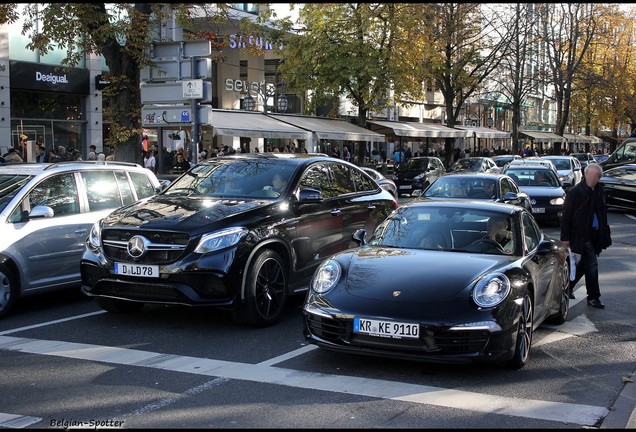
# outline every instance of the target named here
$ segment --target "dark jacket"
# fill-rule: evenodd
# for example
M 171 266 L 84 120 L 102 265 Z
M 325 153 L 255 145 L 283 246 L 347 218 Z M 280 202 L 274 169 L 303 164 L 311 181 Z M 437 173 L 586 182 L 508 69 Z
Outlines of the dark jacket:
M 607 210 L 605 192 L 601 185 L 597 184 L 593 191 L 583 180 L 571 188 L 567 194 L 563 208 L 563 214 L 561 220 L 561 229 L 560 240 L 569 241 L 571 251 L 575 253 L 582 254 L 585 241 L 593 241 L 597 256 L 607 246 L 603 247 L 602 238 L 609 238 L 609 227 L 607 223 Z M 597 233 L 593 233 L 592 224 L 594 211 L 596 211 L 599 224 L 599 229 Z

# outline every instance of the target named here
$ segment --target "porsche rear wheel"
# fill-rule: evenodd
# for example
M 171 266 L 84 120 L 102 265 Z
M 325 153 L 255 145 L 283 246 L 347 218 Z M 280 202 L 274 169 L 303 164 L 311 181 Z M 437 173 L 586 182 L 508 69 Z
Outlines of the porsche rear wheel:
M 559 283 L 561 284 L 559 306 L 558 312 L 552 315 L 548 319 L 548 321 L 556 325 L 560 325 L 566 322 L 568 316 L 569 310 L 569 272 L 570 274 L 569 265 L 569 260 L 570 259 L 566 258 L 560 277 Z
M 513 369 L 521 369 L 527 364 L 529 357 L 533 333 L 533 303 L 527 290 L 523 297 L 523 302 L 518 327 L 514 353 L 513 357 L 509 362 L 509 366 Z
M 233 318 L 237 323 L 259 327 L 266 327 L 274 324 L 279 320 L 286 303 L 287 293 L 287 274 L 285 265 L 280 255 L 272 250 L 264 250 L 257 255 L 248 269 L 245 291 L 245 299 L 243 303 L 237 310 L 233 311 Z

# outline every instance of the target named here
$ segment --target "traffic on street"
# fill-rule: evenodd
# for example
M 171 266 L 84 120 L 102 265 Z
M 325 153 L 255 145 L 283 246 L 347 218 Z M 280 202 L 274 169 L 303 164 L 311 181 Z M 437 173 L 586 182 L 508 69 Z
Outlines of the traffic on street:
M 22 300 L 12 315 L 0 321 L 0 350 L 3 362 L 0 426 L 36 428 L 106 427 L 143 428 L 371 428 L 483 428 L 627 428 L 634 405 L 633 383 L 636 324 L 633 285 L 636 218 L 630 213 L 608 211 L 614 244 L 599 256 L 601 291 L 606 310 L 586 306 L 584 282 L 577 285 L 566 322 L 561 325 L 543 324 L 534 332 L 530 362 L 519 372 L 495 366 L 438 364 L 332 352 L 304 342 L 302 310 L 303 296 L 292 298 L 277 325 L 260 329 L 235 324 L 229 311 L 181 306 L 148 305 L 135 314 L 108 313 L 77 289 Z M 558 227 L 546 226 L 544 232 L 558 237 Z M 400 204 L 415 200 L 401 197 Z

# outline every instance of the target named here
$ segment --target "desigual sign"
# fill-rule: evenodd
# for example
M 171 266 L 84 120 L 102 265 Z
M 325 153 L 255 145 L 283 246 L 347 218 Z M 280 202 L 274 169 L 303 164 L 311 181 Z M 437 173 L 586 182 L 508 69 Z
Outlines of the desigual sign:
M 35 74 L 35 81 L 49 82 L 55 85 L 56 84 L 61 83 L 68 84 L 68 82 L 67 75 L 55 75 L 51 73 L 47 74 L 44 74 L 38 71 Z
M 11 61 L 9 64 L 11 89 L 22 89 L 30 91 L 44 91 L 81 94 L 89 94 L 90 86 L 90 74 L 87 69 L 73 68 L 66 69 L 50 65 Z

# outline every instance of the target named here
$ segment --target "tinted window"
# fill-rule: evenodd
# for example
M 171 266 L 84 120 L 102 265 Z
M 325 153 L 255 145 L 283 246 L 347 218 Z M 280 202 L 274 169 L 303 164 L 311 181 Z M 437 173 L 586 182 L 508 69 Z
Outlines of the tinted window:
M 31 209 L 38 205 L 43 205 L 51 207 L 54 212 L 54 217 L 61 216 L 71 215 L 79 213 L 79 201 L 77 188 L 73 172 L 50 177 L 45 179 L 36 186 L 29 194 L 30 206 Z
M 355 192 L 356 190 L 351 173 L 350 167 L 340 164 L 331 164 L 331 167 L 334 180 L 333 187 L 336 195 L 342 195 Z
M 137 194 L 137 199 L 149 197 L 155 194 L 154 188 L 148 177 L 144 173 L 130 172 L 129 173 L 134 188 Z
M 428 159 L 421 159 L 414 158 L 407 160 L 405 163 L 401 164 L 399 170 L 424 170 L 427 168 L 428 164 Z
M 302 189 L 307 188 L 315 189 L 321 191 L 323 199 L 335 196 L 335 193 L 331 187 L 328 168 L 324 164 L 320 163 L 321 164 L 315 164 L 308 168 L 303 175 L 299 183 L 299 187 Z
M 525 251 L 528 252 L 534 249 L 538 244 L 540 240 L 541 236 L 541 232 L 534 219 L 529 213 L 525 212 L 522 216 L 522 222 L 524 227 L 525 239 Z
M 81 173 L 81 177 L 86 190 L 89 208 L 89 211 L 94 211 L 113 208 L 117 208 L 122 206 L 122 202 L 114 175 L 113 171 L 85 171 Z
M 352 173 L 355 185 L 357 191 L 374 191 L 378 188 L 377 184 L 366 177 L 360 171 L 356 170 L 352 170 Z M 368 174 L 372 175 L 371 173 Z

